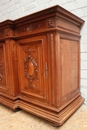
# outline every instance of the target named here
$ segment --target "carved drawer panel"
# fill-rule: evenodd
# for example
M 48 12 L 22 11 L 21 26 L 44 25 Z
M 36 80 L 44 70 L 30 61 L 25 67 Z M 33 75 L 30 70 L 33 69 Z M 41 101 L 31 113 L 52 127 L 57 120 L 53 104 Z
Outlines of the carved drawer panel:
M 30 39 L 26 39 L 24 43 L 23 40 L 18 42 L 19 44 L 19 50 L 18 48 L 19 56 L 19 75 L 20 75 L 19 77 L 21 89 L 21 93 L 28 94 L 26 95 L 31 96 L 46 100 L 47 94 L 47 84 L 45 72 L 46 66 L 46 48 L 45 44 L 46 46 L 46 41 L 45 37 L 42 37 L 38 38 L 38 36 L 35 40 L 35 38 Z
M 29 23 L 23 26 L 17 27 L 16 32 L 17 37 L 18 36 L 23 35 L 26 33 L 26 34 L 30 34 L 42 31 L 46 30 L 46 20 L 42 20 L 44 21 L 41 21 L 33 23 Z

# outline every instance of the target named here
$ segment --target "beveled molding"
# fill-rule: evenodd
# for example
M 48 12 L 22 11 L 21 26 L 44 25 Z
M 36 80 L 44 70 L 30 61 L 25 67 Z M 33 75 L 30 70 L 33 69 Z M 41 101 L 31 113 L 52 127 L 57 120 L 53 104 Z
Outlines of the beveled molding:
M 55 112 L 51 110 L 44 109 L 40 107 L 38 107 L 34 105 L 31 103 L 24 102 L 22 99 L 18 102 L 20 103 L 20 108 L 31 113 L 36 115 L 50 122 L 52 124 L 50 125 L 57 126 L 61 126 L 74 112 L 82 105 L 84 101 L 82 97 L 80 96 L 76 98 L 73 102 L 69 104 L 66 108 L 62 109 L 63 110 L 59 112 Z
M 19 100 L 17 99 L 18 100 L 13 100 L 8 98 L 1 95 L 0 96 L 0 103 L 10 108 L 15 111 L 16 110 L 19 108 Z
M 56 126 L 61 126 L 74 112 L 83 104 L 84 100 L 81 96 L 77 97 L 73 102 L 69 104 L 66 108 L 62 109 L 62 111 L 57 112 L 51 109 L 42 109 L 44 108 L 40 106 L 40 107 L 38 106 L 37 108 L 37 105 L 33 105 L 32 103 L 29 103 L 21 99 L 15 100 L 14 102 L 11 100 L 7 98 L 4 98 L 6 97 L 0 95 L 0 103 L 6 106 L 7 106 L 15 111 L 19 108 L 31 113 L 38 116 L 43 119 L 47 120 L 51 125 Z

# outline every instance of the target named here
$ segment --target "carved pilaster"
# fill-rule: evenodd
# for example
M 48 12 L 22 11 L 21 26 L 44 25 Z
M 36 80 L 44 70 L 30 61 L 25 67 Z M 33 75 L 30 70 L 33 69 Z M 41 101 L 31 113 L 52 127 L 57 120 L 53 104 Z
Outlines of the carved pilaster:
M 52 104 L 54 105 L 55 104 L 54 97 L 54 68 L 53 70 L 54 66 L 54 35 L 52 34 L 50 34 L 50 39 L 51 51 L 51 61 L 52 73 Z

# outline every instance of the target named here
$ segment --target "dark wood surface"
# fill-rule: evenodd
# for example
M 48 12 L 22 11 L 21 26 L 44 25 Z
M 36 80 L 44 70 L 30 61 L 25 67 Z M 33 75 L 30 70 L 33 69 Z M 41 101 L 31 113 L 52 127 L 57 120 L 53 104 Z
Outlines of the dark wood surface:
M 80 106 L 84 101 L 80 94 L 80 30 L 84 22 L 84 21 L 71 13 L 64 9 L 59 6 L 55 6 L 45 10 L 35 13 L 13 21 L 9 20 L 3 21 L 5 22 L 0 23 L 0 102 L 5 105 L 13 109 L 20 108 L 32 113 L 49 121 L 55 125 L 59 126 L 63 124 Z

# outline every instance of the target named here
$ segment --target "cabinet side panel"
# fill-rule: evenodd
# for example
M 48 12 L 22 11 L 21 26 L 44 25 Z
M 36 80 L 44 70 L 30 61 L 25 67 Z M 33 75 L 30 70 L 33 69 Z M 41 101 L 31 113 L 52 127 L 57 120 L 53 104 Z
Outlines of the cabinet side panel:
M 68 100 L 72 98 L 77 92 L 78 94 L 79 88 L 79 54 L 78 56 L 79 52 L 79 43 L 76 41 L 67 40 L 61 39 L 61 59 L 62 75 L 62 94 L 61 101 Z

